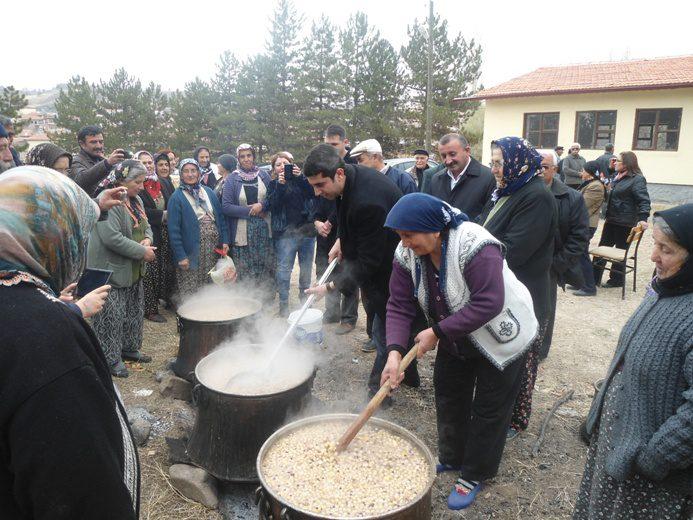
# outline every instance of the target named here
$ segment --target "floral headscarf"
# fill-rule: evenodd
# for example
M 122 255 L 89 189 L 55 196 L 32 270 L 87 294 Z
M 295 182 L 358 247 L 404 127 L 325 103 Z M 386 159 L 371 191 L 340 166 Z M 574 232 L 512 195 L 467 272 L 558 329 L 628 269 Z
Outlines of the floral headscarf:
M 31 282 L 56 296 L 67 285 L 78 280 L 86 264 L 87 240 L 98 219 L 100 212 L 97 204 L 75 183 L 66 176 L 48 168 L 37 166 L 22 166 L 0 175 L 0 279 L 5 286 L 20 281 Z
M 534 177 L 540 173 L 542 156 L 527 140 L 517 137 L 505 137 L 500 139 L 494 140 L 491 144 L 500 148 L 503 156 L 503 178 L 506 185 L 502 188 L 497 188 L 492 195 L 492 199 L 495 203 L 501 197 L 513 194 L 517 191 Z
M 152 154 L 144 150 L 134 153 L 134 159 L 140 160 L 141 156 L 146 154 L 152 158 L 153 168 L 151 172 L 147 171 L 144 183 L 144 188 L 155 201 L 161 194 L 161 186 L 156 170 L 156 158 Z
M 201 184 L 200 167 L 198 162 L 192 158 L 186 158 L 179 162 L 179 168 L 181 183 L 180 181 L 179 189 L 189 193 L 195 201 L 198 207 L 202 207 L 206 212 L 212 214 L 214 210 L 210 207 L 209 207 L 206 200 L 202 199 L 200 193 L 202 189 Z M 198 177 L 196 182 L 192 184 L 185 183 L 183 175 L 183 167 L 188 164 L 192 164 L 198 169 Z
M 31 165 L 42 166 L 52 168 L 57 160 L 61 157 L 67 157 L 71 168 L 72 163 L 72 155 L 62 148 L 52 143 L 42 143 L 28 151 L 26 158 L 26 164 Z
M 253 158 L 253 163 L 250 169 L 244 169 L 240 164 L 240 160 L 238 163 L 238 168 L 236 171 L 239 175 L 243 181 L 249 182 L 255 180 L 259 174 L 259 169 L 255 163 L 255 159 L 256 155 L 255 150 L 250 144 L 244 143 L 237 147 L 236 153 L 236 157 L 240 157 L 239 156 L 240 151 L 246 150 L 250 150 L 252 154 Z
M 213 176 L 213 171 L 211 167 L 211 153 L 209 149 L 205 146 L 198 146 L 193 153 L 193 159 L 197 162 L 200 173 L 200 180 L 206 184 L 209 176 L 211 173 Z M 202 150 L 206 150 L 210 156 L 210 164 L 206 167 L 202 167 L 199 163 L 199 156 Z

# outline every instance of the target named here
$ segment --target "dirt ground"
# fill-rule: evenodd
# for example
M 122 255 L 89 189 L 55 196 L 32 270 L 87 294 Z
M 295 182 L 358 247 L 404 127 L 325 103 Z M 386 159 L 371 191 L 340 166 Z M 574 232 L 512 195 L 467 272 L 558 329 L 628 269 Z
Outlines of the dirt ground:
M 595 298 L 580 298 L 559 291 L 554 339 L 549 358 L 540 366 L 534 397 L 532 419 L 528 430 L 506 446 L 503 460 L 498 476 L 488 483 L 472 507 L 464 512 L 450 512 L 446 506 L 446 499 L 454 479 L 452 474 L 438 477 L 433 488 L 433 519 L 554 519 L 570 517 L 585 462 L 586 448 L 578 438 L 578 427 L 588 411 L 594 391 L 592 384 L 603 376 L 614 351 L 621 328 L 640 302 L 653 270 L 649 257 L 652 249 L 652 235 L 649 229 L 641 242 L 636 293 L 632 292 L 632 274 L 626 278 L 630 285 L 622 302 L 620 289 L 600 289 Z M 128 406 L 145 406 L 157 419 L 149 441 L 140 450 L 142 473 L 141 519 L 193 519 L 246 518 L 226 508 L 223 515 L 186 499 L 173 490 L 167 478 L 169 463 L 164 436 L 177 436 L 174 425 L 182 407 L 182 402 L 160 397 L 155 375 L 177 351 L 178 340 L 174 315 L 166 313 L 168 324 L 146 322 L 143 351 L 153 356 L 152 364 L 133 367 L 130 377 L 117 383 Z M 334 325 L 326 325 L 322 360 L 313 393 L 322 411 L 357 411 L 365 402 L 365 386 L 374 355 L 362 353 L 359 346 L 366 340 L 364 312 L 360 308 L 358 329 L 346 336 L 333 335 Z M 403 388 L 397 392 L 394 407 L 378 414 L 407 428 L 427 443 L 436 454 L 436 434 L 432 379 L 433 356 L 429 356 L 420 363 L 422 386 L 418 389 Z M 534 458 L 531 453 L 543 419 L 555 401 L 568 389 L 574 390 L 574 398 L 561 407 L 548 426 L 545 441 L 538 456 Z M 142 395 L 144 390 L 154 390 L 149 396 Z M 269 316 L 274 315 L 275 308 L 268 311 Z M 248 510 L 248 518 L 257 518 Z M 597 244 L 599 232 L 592 242 Z

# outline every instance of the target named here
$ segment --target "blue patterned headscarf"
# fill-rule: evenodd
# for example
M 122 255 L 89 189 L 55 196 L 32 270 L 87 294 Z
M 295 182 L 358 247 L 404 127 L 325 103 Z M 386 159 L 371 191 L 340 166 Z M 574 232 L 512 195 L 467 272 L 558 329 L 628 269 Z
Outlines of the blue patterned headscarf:
M 502 188 L 497 188 L 493 193 L 492 198 L 494 202 L 504 196 L 511 195 L 517 191 L 534 177 L 540 173 L 542 156 L 527 140 L 517 137 L 505 137 L 500 139 L 495 140 L 491 142 L 492 147 L 496 146 L 501 149 L 504 163 L 503 168 L 503 178 L 506 185 Z
M 467 216 L 459 210 L 451 206 L 447 203 L 431 195 L 422 193 L 413 193 L 402 196 L 391 209 L 386 219 L 384 226 L 395 230 L 404 231 L 428 233 L 440 232 L 447 227 L 456 228 L 463 222 L 468 220 Z
M 51 169 L 39 166 L 23 166 L 12 169 L 0 176 L 0 278 L 6 282 L 13 277 L 21 276 L 22 280 L 34 283 L 56 295 L 69 284 L 78 280 L 86 264 L 87 240 L 98 219 L 100 212 L 98 206 L 79 186 L 66 176 Z
M 195 201 L 198 207 L 202 207 L 207 213 L 213 214 L 213 208 L 207 204 L 206 200 L 202 199 L 200 193 L 202 189 L 201 184 L 201 169 L 197 160 L 190 158 L 186 158 L 179 162 L 180 182 L 179 189 L 189 193 Z M 198 177 L 196 182 L 192 184 L 188 184 L 184 182 L 182 173 L 183 167 L 188 164 L 192 164 L 195 165 L 198 171 Z

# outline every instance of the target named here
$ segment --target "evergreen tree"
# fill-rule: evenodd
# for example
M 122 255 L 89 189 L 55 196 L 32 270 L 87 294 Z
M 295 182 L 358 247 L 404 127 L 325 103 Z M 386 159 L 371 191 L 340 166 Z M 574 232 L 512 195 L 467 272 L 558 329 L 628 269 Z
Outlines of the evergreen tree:
M 473 39 L 468 42 L 460 33 L 452 39 L 448 33 L 447 21 L 441 19 L 439 15 L 434 15 L 432 36 L 433 44 L 431 103 L 434 139 L 459 128 L 464 121 L 477 107 L 479 103 L 452 104 L 453 98 L 471 95 L 477 88 L 481 70 L 482 49 Z M 408 29 L 409 42 L 401 48 L 401 55 L 406 65 L 406 82 L 408 93 L 408 120 L 415 123 L 409 127 L 407 138 L 410 145 L 428 147 L 432 143 L 424 143 L 426 113 L 428 24 L 426 20 L 416 20 Z
M 215 120 L 218 115 L 217 94 L 213 88 L 207 83 L 196 77 L 192 82 L 187 83 L 183 91 L 176 91 L 171 98 L 172 122 L 172 130 L 170 140 L 171 147 L 183 156 L 190 155 L 196 146 L 205 145 L 213 149 L 218 136 Z
M 57 115 L 55 124 L 62 130 L 49 135 L 52 142 L 70 151 L 78 151 L 78 146 L 76 137 L 79 130 L 86 125 L 101 123 L 97 114 L 97 99 L 94 86 L 90 85 L 85 79 L 79 76 L 75 76 L 70 79 L 65 88 L 61 89 L 55 103 Z
M 10 118 L 15 118 L 19 115 L 19 110 L 27 106 L 28 102 L 24 94 L 16 89 L 12 86 L 7 86 L 2 88 L 2 92 L 0 94 L 0 114 Z
M 237 80 L 240 73 L 240 64 L 234 54 L 227 50 L 221 55 L 217 64 L 217 71 L 211 85 L 218 99 L 218 113 L 215 119 L 214 123 L 218 130 L 215 146 L 220 152 L 236 154 L 233 142 L 237 140 L 241 132 L 242 126 L 240 119 L 237 89 Z

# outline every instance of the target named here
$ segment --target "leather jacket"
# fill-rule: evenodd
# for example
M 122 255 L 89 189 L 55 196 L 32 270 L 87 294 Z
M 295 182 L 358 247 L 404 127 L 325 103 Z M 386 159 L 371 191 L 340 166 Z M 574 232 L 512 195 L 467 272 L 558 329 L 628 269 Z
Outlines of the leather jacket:
M 640 221 L 647 221 L 651 211 L 650 200 L 645 177 L 641 174 L 635 174 L 630 172 L 618 181 L 612 183 L 608 198 L 606 214 L 606 221 L 610 223 L 629 227 L 633 227 Z

